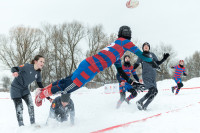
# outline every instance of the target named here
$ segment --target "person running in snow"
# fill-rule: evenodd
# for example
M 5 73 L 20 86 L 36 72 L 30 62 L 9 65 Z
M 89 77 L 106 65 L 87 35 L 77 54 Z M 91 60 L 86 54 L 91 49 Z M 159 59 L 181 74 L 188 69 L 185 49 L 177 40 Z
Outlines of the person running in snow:
M 38 56 L 35 56 L 34 60 L 32 60 L 31 64 L 28 64 L 22 65 L 18 67 L 13 67 L 11 68 L 11 72 L 12 72 L 14 77 L 15 77 L 12 83 L 11 84 L 10 95 L 11 93 L 11 98 L 13 101 L 15 106 L 17 119 L 19 126 L 23 126 L 24 125 L 23 120 L 23 108 L 22 99 L 24 100 L 28 107 L 28 110 L 30 118 L 30 123 L 33 124 L 35 123 L 34 111 L 34 107 L 31 95 L 29 90 L 28 87 L 33 81 L 37 81 L 38 86 L 42 88 L 43 88 L 43 86 L 41 80 L 41 69 L 43 68 L 44 64 L 44 57 L 40 55 L 36 55 Z
M 155 67 L 157 67 L 157 64 L 150 58 L 143 56 L 143 54 L 139 49 L 138 47 L 133 44 L 130 40 L 131 40 L 131 31 L 130 27 L 126 26 L 122 26 L 119 30 L 118 35 L 118 39 L 93 56 L 87 58 L 80 63 L 78 67 L 73 73 L 73 74 L 63 79 L 54 82 L 44 88 L 38 88 L 36 92 L 35 102 L 37 106 L 41 106 L 42 104 L 42 99 L 57 93 L 70 93 L 80 88 L 86 84 L 88 82 L 93 79 L 95 75 L 102 71 L 113 64 L 115 64 L 115 66 L 118 72 L 126 81 L 132 85 L 136 85 L 136 84 L 140 85 L 140 83 L 133 82 L 133 80 L 129 78 L 123 70 L 122 67 L 120 58 L 121 58 L 126 51 L 129 51 L 135 54 L 140 57 L 140 58 L 146 62 L 148 62 Z
M 173 94 L 175 89 L 176 91 L 175 95 L 177 95 L 182 87 L 183 87 L 183 84 L 181 78 L 181 76 L 182 72 L 184 76 L 188 76 L 187 75 L 186 71 L 185 73 L 184 60 L 180 60 L 179 63 L 179 65 L 171 67 L 173 69 L 175 69 L 174 79 L 177 84 L 177 86 L 172 87 L 172 92 Z
M 136 92 L 135 88 L 128 83 L 117 73 L 117 79 L 119 83 L 119 88 L 120 98 L 118 102 L 117 101 L 117 106 L 116 108 L 118 109 L 124 101 L 125 100 L 129 105 L 129 101 L 137 96 L 137 92 Z M 125 55 L 124 58 L 124 64 L 122 66 L 123 71 L 130 77 L 131 75 L 132 74 L 136 81 L 139 82 L 139 79 L 137 75 L 135 70 L 134 70 L 132 65 L 130 63 L 130 57 L 129 55 Z M 130 92 L 131 94 L 130 93 L 129 97 L 125 98 L 126 96 L 126 91 Z
M 70 115 L 70 119 L 71 125 L 74 125 L 74 121 L 75 113 L 74 104 L 71 98 L 70 99 L 70 95 L 69 93 L 65 94 L 62 94 L 62 95 L 55 98 L 52 103 L 50 109 L 49 118 L 48 116 L 47 125 L 50 119 L 48 118 L 55 119 L 59 122 L 63 122 L 68 120 L 68 116 Z
M 145 62 L 140 58 L 138 58 L 138 59 L 134 65 L 134 69 L 135 69 L 140 65 L 138 64 L 142 64 L 142 76 L 145 87 L 145 89 L 148 89 L 148 93 L 143 96 L 140 100 L 136 102 L 137 106 L 139 110 L 146 110 L 149 104 L 150 104 L 157 94 L 158 93 L 156 81 L 156 69 L 152 67 L 152 66 Z M 143 54 L 147 56 L 148 57 L 152 58 L 152 60 L 156 62 L 159 65 L 163 63 L 169 56 L 169 53 L 164 53 L 163 58 L 161 61 L 158 61 L 157 57 L 154 53 L 150 52 L 150 44 L 147 42 L 145 42 L 142 47 L 143 51 Z M 145 99 L 147 101 L 144 103 Z

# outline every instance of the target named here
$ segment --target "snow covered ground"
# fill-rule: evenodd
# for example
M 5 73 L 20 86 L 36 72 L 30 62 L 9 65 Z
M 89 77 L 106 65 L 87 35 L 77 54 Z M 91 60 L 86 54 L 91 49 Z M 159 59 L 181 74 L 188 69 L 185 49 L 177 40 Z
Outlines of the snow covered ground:
M 139 111 L 136 107 L 135 102 L 145 94 L 145 92 L 139 93 L 137 97 L 131 101 L 130 105 L 123 103 L 120 109 L 115 109 L 119 95 L 118 93 L 104 94 L 104 87 L 94 90 L 82 88 L 72 94 L 72 98 L 75 104 L 75 113 L 76 111 L 75 126 L 71 127 L 68 122 L 62 123 L 55 123 L 51 125 L 45 126 L 45 123 L 49 113 L 50 104 L 47 100 L 44 102 L 42 107 L 35 107 L 36 123 L 42 126 L 40 128 L 36 128 L 30 125 L 29 121 L 28 110 L 24 102 L 24 123 L 26 126 L 19 128 L 17 123 L 14 105 L 11 99 L 6 98 L 10 98 L 9 93 L 0 93 L 0 104 L 1 108 L 0 113 L 0 133 L 42 133 L 46 132 L 51 133 L 62 133 L 66 132 L 71 133 L 85 133 L 97 131 L 103 129 L 117 125 L 124 124 L 124 123 L 133 122 L 133 123 L 123 127 L 116 128 L 113 130 L 106 131 L 112 133 L 157 133 L 196 133 L 200 132 L 200 126 L 199 128 L 200 118 L 200 88 L 194 89 L 184 89 L 180 91 L 179 95 L 175 95 L 171 93 L 171 90 L 165 90 L 170 88 L 175 84 L 173 80 L 165 80 L 157 83 L 159 92 L 157 96 L 149 107 L 147 111 Z M 184 88 L 196 87 L 200 87 L 200 78 L 195 78 L 183 83 L 185 84 Z M 150 119 L 143 120 L 148 117 Z

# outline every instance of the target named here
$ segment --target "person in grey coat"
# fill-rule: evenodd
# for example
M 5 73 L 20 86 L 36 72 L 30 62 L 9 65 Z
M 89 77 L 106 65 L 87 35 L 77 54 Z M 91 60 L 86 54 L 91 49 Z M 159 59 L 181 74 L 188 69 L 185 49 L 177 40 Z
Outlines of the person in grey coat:
M 25 65 L 22 65 L 18 67 L 13 67 L 11 68 L 11 72 L 12 72 L 14 77 L 15 77 L 11 84 L 10 92 L 11 98 L 13 101 L 15 106 L 17 119 L 19 126 L 23 126 L 24 125 L 23 120 L 23 108 L 22 99 L 23 99 L 28 107 L 28 110 L 30 118 L 30 123 L 33 124 L 35 123 L 34 110 L 33 102 L 32 99 L 29 88 L 28 87 L 33 81 L 37 81 L 37 83 L 39 87 L 43 87 L 41 80 L 41 69 L 43 68 L 44 64 L 44 57 L 40 55 L 36 55 L 38 56 L 35 56 L 34 60 L 32 60 L 31 64 L 26 63 Z M 52 100 L 49 98 L 48 98 L 48 99 Z
M 63 94 L 60 96 L 56 97 L 53 101 L 51 105 L 50 110 L 49 116 L 47 120 L 47 125 L 49 121 L 49 118 L 57 120 L 59 122 L 63 122 L 68 120 L 69 114 L 70 116 L 70 121 L 71 125 L 74 125 L 74 121 L 75 113 L 74 104 L 71 98 L 70 99 L 70 95 L 68 92 L 67 94 Z
M 145 87 L 145 89 L 148 89 L 148 93 L 145 95 L 138 101 L 136 103 L 139 110 L 146 110 L 148 106 L 153 100 L 157 94 L 158 93 L 156 81 L 156 69 L 152 67 L 152 66 L 138 58 L 135 64 L 134 65 L 134 69 L 135 69 L 140 65 L 138 64 L 142 64 L 142 76 Z M 150 52 L 150 44 L 147 42 L 145 42 L 142 47 L 143 51 L 143 55 L 148 57 L 153 58 L 151 59 L 159 65 L 160 65 L 169 57 L 169 53 L 164 53 L 163 58 L 160 62 L 157 57 L 154 53 Z M 147 101 L 144 103 L 145 99 Z

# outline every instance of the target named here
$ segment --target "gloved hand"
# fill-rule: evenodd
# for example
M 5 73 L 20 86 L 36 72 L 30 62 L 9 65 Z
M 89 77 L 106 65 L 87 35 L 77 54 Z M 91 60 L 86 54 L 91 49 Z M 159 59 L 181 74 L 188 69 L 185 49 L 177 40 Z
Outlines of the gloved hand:
M 145 85 L 138 82 L 134 82 L 132 85 L 135 90 L 143 92 L 145 86 L 143 86 Z
M 185 76 L 187 76 L 187 74 L 185 73 L 182 74 Z
M 168 53 L 164 53 L 163 56 L 163 57 L 165 60 L 171 55 Z

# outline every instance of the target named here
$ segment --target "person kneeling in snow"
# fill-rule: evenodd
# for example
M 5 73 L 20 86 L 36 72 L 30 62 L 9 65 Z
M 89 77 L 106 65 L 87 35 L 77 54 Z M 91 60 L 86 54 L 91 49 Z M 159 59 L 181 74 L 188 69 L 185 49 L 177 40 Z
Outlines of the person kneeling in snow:
M 47 123 L 49 122 L 49 118 L 54 119 L 55 119 L 59 122 L 63 122 L 68 120 L 68 116 L 70 115 L 70 119 L 71 125 L 74 125 L 74 121 L 75 113 L 74 104 L 71 98 L 70 99 L 70 94 L 62 94 L 62 95 L 55 98 L 52 103 L 50 109 L 50 113 L 48 118 Z
M 174 79 L 177 84 L 177 86 L 172 87 L 172 90 L 173 94 L 175 89 L 176 91 L 175 95 L 177 95 L 182 87 L 183 87 L 183 84 L 181 80 L 181 77 L 180 77 L 183 72 L 184 77 L 185 76 L 187 76 L 186 72 L 185 71 L 184 62 L 185 61 L 181 60 L 179 61 L 179 65 L 172 67 L 170 68 L 175 69 L 176 69 L 174 76 Z

